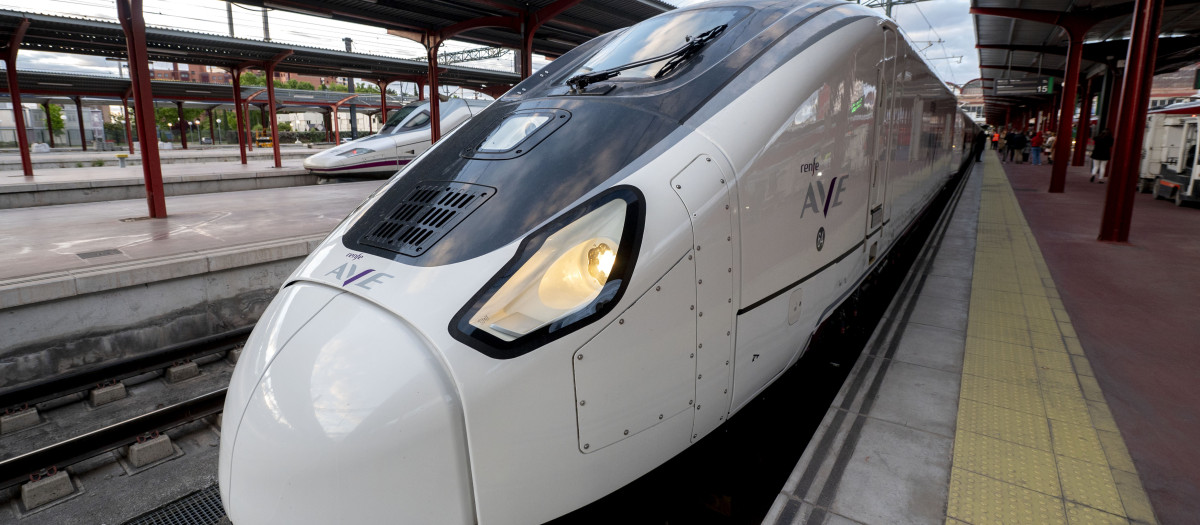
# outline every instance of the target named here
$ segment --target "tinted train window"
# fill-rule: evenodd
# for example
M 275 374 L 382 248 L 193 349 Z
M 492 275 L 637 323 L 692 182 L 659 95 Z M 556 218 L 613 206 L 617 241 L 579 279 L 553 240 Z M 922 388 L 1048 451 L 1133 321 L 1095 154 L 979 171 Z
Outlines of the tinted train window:
M 646 21 L 633 27 L 596 52 L 588 62 L 571 76 L 605 70 L 661 55 L 671 52 L 685 45 L 689 39 L 723 24 L 729 25 L 745 16 L 750 10 L 742 8 L 712 8 L 669 13 Z M 624 71 L 613 80 L 637 80 L 652 79 L 668 60 L 664 60 Z
M 391 112 L 383 128 L 380 129 L 379 134 L 384 135 L 392 133 L 400 123 L 402 121 L 415 110 L 419 106 L 413 105 L 411 106 L 405 106 Z
M 411 119 L 402 126 L 403 129 L 414 129 L 422 127 L 428 124 L 430 120 L 429 114 L 426 112 L 422 112 Z
M 555 117 L 550 111 L 541 112 L 522 114 L 515 114 L 507 119 L 485 139 L 478 149 L 482 152 L 498 152 L 511 150 L 546 123 Z

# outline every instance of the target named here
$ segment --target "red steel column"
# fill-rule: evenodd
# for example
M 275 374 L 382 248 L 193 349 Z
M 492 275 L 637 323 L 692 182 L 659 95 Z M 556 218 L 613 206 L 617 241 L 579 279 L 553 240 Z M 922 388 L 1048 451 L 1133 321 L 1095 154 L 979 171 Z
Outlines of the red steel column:
M 377 83 L 381 93 L 381 128 L 386 123 L 388 110 L 387 101 L 387 81 L 381 81 Z
M 278 168 L 282 168 L 280 146 L 278 136 L 274 79 L 274 63 L 269 63 L 266 68 L 268 101 L 270 126 L 274 159 L 274 167 Z
M 76 96 L 74 99 L 77 111 L 77 119 L 79 123 L 80 132 L 82 147 L 82 151 L 87 152 L 87 140 L 85 136 L 85 128 L 83 120 L 82 105 L 80 96 Z
M 1078 127 L 1076 144 L 1071 165 L 1076 166 L 1083 166 L 1085 162 L 1086 147 L 1091 136 L 1091 131 L 1090 127 L 1092 108 L 1092 99 L 1094 94 L 1092 90 L 1093 79 L 1089 78 L 1083 90 L 1083 99 L 1081 102 L 1080 121 Z
M 48 141 L 50 148 L 55 148 L 53 127 L 51 121 L 50 108 L 49 110 L 50 105 L 49 101 L 43 103 L 43 106 L 47 128 L 48 136 Z
M 244 124 L 245 128 L 245 134 L 247 138 L 246 147 L 248 151 L 253 151 L 256 143 L 256 138 L 253 134 L 252 127 L 250 120 L 251 114 L 251 105 L 248 97 L 243 110 L 244 115 L 246 116 L 246 120 Z
M 417 101 L 424 101 L 425 97 L 424 92 L 425 84 L 417 82 Z
M 33 176 L 30 147 L 28 140 L 25 121 L 18 83 L 17 64 L 17 56 L 20 44 L 31 22 L 26 18 L 20 22 L 9 40 L 7 52 L 4 58 L 6 69 L 9 94 L 13 109 L 16 135 L 24 176 L 28 177 Z
M 1052 174 L 1049 193 L 1062 193 L 1065 188 L 1065 181 L 1068 164 L 1065 160 L 1069 158 L 1071 134 L 1076 92 L 1078 88 L 1083 45 L 1083 33 L 1069 30 L 1070 40 L 1067 65 L 1058 130 L 1054 150 L 1054 158 L 1064 161 L 1052 163 Z M 1077 147 L 1084 147 L 1087 145 L 1077 143 Z
M 246 138 L 244 126 L 246 118 L 243 112 L 241 96 L 240 76 L 241 72 L 241 68 L 235 68 L 231 70 L 233 86 L 235 111 L 235 117 L 236 121 L 234 126 L 237 132 L 237 137 L 240 155 L 240 160 L 243 165 L 247 163 L 246 146 Z
M 126 136 L 125 136 L 130 155 L 134 154 L 133 137 L 131 127 L 130 118 L 128 112 L 128 97 L 122 97 L 122 110 L 124 122 Z
M 437 51 L 440 46 L 440 39 L 436 39 L 432 44 L 427 44 L 428 67 L 430 94 L 431 144 L 435 143 L 439 140 L 441 135 L 440 124 L 440 98 L 439 93 Z
M 126 40 L 129 69 L 135 100 L 135 115 L 139 138 L 150 218 L 165 218 L 167 214 L 155 125 L 153 97 L 148 73 L 149 67 L 146 45 L 145 24 L 143 16 L 141 0 L 117 0 L 118 17 L 123 28 Z
M 1110 98 L 1111 100 L 1109 110 L 1105 119 L 1104 126 L 1111 130 L 1115 129 L 1117 123 L 1118 111 L 1120 102 L 1123 98 L 1121 89 L 1125 77 L 1124 70 L 1115 70 L 1113 73 L 1112 86 Z
M 188 149 L 187 140 L 187 131 L 191 124 L 185 118 L 183 112 L 183 101 L 176 101 L 177 108 L 178 128 L 181 133 L 181 143 L 182 149 L 186 150 Z
M 533 40 L 536 29 L 541 24 L 535 24 L 532 14 L 526 14 L 522 21 L 522 32 L 521 67 L 520 74 L 522 79 L 528 78 L 532 72 L 532 60 Z
M 1163 0 L 1136 0 L 1131 37 L 1126 60 L 1126 72 L 1122 88 L 1114 144 L 1113 159 L 1110 168 L 1111 180 L 1107 190 L 1099 240 L 1111 242 L 1128 242 L 1129 232 L 1138 176 L 1146 115 L 1156 56 L 1159 25 L 1163 7 Z

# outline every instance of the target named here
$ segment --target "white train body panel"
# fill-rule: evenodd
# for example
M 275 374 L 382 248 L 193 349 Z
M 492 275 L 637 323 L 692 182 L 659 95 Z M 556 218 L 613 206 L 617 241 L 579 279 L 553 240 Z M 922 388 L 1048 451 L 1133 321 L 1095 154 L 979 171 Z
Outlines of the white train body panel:
M 664 81 L 598 81 L 589 95 L 566 92 L 563 81 L 622 34 L 604 36 L 562 57 L 410 164 L 356 209 L 296 271 L 257 327 L 237 368 L 227 398 L 220 467 L 221 496 L 234 523 L 326 523 L 328 501 L 352 502 L 357 520 L 505 524 L 545 522 L 589 503 L 648 472 L 711 432 L 798 360 L 814 330 L 861 281 L 960 165 L 963 140 L 971 136 L 951 97 L 901 38 L 885 61 L 885 39 L 896 30 L 867 9 L 831 2 L 805 5 L 730 3 L 662 15 L 728 20 L 725 33 Z M 564 299 L 587 271 L 599 283 L 593 299 Z
M 379 132 L 319 152 L 305 159 L 303 165 L 309 171 L 324 177 L 362 177 L 366 175 L 376 175 L 386 179 L 430 147 L 429 102 L 416 102 L 396 109 Z M 458 99 L 451 99 L 440 104 L 441 128 L 443 134 L 448 134 L 466 122 L 476 113 L 483 110 L 490 101 L 481 101 Z

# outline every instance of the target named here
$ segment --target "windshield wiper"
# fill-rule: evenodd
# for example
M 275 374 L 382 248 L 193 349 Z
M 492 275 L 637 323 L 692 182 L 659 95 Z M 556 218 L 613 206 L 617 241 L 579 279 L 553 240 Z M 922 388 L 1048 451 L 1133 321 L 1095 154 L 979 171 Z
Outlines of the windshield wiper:
M 723 24 L 707 31 L 694 38 L 689 38 L 688 42 L 679 48 L 663 55 L 596 72 L 578 75 L 570 78 L 565 82 L 575 91 L 582 92 L 588 85 L 603 81 L 618 76 L 623 71 L 665 60 L 670 59 L 655 75 L 656 79 L 661 78 L 672 71 L 695 54 L 708 43 L 716 39 L 728 25 Z

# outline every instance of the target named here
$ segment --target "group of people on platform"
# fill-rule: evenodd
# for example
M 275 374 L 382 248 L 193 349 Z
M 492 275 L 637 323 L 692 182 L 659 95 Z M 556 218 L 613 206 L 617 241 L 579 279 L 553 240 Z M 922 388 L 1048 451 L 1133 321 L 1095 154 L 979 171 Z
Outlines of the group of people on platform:
M 1034 165 L 1042 165 L 1042 153 L 1045 152 L 1047 164 L 1053 163 L 1053 149 L 1056 138 L 1054 134 L 1050 132 L 1019 131 L 1014 129 L 997 128 L 992 131 L 991 139 L 992 149 L 1000 152 L 1002 163 L 1013 162 L 1019 164 L 1029 161 Z
M 1044 151 L 1047 164 L 1052 164 L 1056 139 L 1055 133 L 1049 132 L 1020 131 L 1008 128 L 993 128 L 990 135 L 991 149 L 999 152 L 1002 163 L 1012 162 L 1018 164 L 1029 161 L 1034 165 L 1041 165 Z M 1104 129 L 1094 138 L 1091 154 L 1093 161 L 1090 182 L 1104 183 L 1107 179 L 1106 170 L 1108 161 L 1111 157 L 1113 139 L 1108 130 Z

